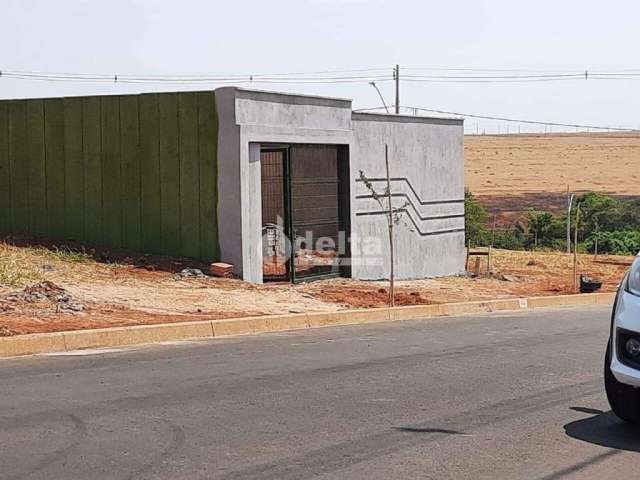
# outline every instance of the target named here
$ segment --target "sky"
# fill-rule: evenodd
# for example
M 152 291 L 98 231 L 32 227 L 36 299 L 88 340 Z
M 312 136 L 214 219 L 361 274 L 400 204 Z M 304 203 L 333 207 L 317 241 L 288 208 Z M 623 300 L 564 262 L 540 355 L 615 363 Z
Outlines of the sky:
M 594 1 L 590 0 L 535 1 L 485 0 L 437 2 L 426 0 L 273 0 L 269 1 L 141 0 L 0 0 L 0 71 L 68 72 L 114 75 L 213 75 L 279 73 L 378 68 L 388 79 L 376 81 L 388 104 L 394 101 L 393 65 L 400 64 L 402 73 L 435 73 L 425 69 L 446 68 L 589 72 L 640 69 L 636 46 L 640 45 L 640 2 L 629 0 Z M 566 123 L 640 128 L 640 78 L 629 80 L 573 80 L 557 82 L 503 83 L 439 83 L 401 82 L 401 104 L 414 107 Z M 49 97 L 216 88 L 217 84 L 189 85 L 56 82 L 0 77 L 0 98 Z M 381 103 L 375 89 L 364 80 L 357 83 L 311 84 L 254 84 L 251 88 L 352 98 L 355 108 L 378 107 Z M 467 131 L 506 132 L 507 123 L 467 119 Z M 443 74 L 465 75 L 478 73 L 448 71 Z

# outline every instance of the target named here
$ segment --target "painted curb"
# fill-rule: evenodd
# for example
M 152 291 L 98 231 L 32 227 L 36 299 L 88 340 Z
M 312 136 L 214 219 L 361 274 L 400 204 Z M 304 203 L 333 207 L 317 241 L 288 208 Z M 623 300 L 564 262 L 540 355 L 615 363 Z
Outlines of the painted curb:
M 0 358 L 46 353 L 63 352 L 91 348 L 115 347 L 203 338 L 213 338 L 324 327 L 434 318 L 448 316 L 566 306 L 597 305 L 612 305 L 616 293 L 598 293 L 596 294 L 570 295 L 550 297 L 514 298 L 457 303 L 384 308 L 344 310 L 333 312 L 314 312 L 298 314 L 279 315 L 148 325 L 23 335 L 0 338 Z

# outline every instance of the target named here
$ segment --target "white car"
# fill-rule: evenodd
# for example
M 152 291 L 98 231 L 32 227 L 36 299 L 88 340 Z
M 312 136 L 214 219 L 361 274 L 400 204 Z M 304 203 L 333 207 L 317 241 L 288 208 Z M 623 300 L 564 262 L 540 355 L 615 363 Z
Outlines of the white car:
M 609 343 L 606 351 L 604 372 L 606 393 L 613 412 L 624 421 L 631 423 L 640 423 L 640 253 L 636 258 L 630 270 L 620 285 L 613 309 Z

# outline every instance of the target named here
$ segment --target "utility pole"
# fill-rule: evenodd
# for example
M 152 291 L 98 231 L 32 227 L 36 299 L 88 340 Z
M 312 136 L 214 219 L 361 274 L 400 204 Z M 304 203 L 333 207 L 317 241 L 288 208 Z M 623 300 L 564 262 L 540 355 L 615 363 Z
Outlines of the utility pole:
M 395 114 L 399 114 L 400 112 L 400 80 L 399 82 L 400 77 L 399 72 L 400 74 L 400 69 L 398 64 L 397 63 L 394 69 L 395 91 Z

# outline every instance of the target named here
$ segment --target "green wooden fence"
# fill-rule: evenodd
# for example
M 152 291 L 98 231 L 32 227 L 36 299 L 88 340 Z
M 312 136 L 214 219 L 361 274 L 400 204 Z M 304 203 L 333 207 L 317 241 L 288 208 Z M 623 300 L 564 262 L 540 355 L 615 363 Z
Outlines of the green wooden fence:
M 218 126 L 213 92 L 189 92 L 134 95 L 0 101 L 0 232 L 28 234 L 81 241 L 89 245 L 130 249 L 142 252 L 184 256 L 209 261 L 219 258 L 217 214 L 217 144 Z

